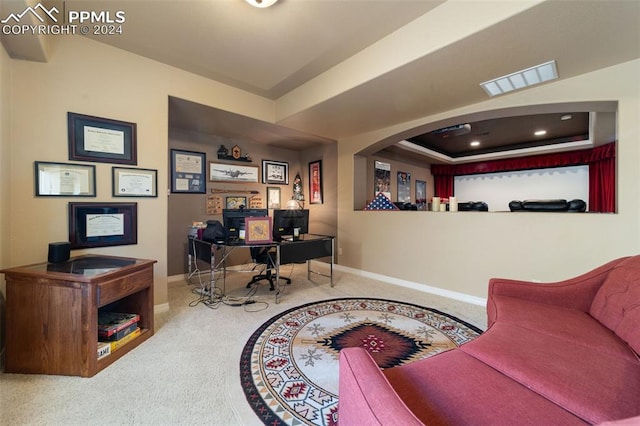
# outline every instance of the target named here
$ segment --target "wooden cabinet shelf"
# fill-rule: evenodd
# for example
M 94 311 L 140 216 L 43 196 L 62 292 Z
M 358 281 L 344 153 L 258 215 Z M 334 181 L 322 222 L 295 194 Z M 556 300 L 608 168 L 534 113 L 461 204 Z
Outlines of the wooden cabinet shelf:
M 6 350 L 5 373 L 53 374 L 91 377 L 117 360 L 152 336 L 154 332 L 153 311 L 153 265 L 157 261 L 109 256 L 87 255 L 73 258 L 66 262 L 31 265 L 1 270 L 6 279 Z M 140 335 L 106 357 L 97 360 L 97 315 L 100 308 L 115 311 L 136 313 L 141 316 L 138 325 L 141 329 Z

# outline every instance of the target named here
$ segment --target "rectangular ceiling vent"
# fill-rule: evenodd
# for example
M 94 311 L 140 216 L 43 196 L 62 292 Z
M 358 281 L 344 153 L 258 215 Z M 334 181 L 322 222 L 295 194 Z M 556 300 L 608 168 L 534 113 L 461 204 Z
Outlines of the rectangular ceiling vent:
M 480 85 L 486 92 L 491 97 L 503 94 L 511 91 L 520 89 L 555 79 L 559 78 L 558 77 L 555 61 L 549 61 L 549 62 L 538 65 L 481 83 Z

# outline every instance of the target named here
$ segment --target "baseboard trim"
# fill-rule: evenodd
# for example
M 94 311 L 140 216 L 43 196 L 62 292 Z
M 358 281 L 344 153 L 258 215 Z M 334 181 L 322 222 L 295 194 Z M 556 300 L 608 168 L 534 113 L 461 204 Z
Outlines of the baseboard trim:
M 163 303 L 165 304 L 154 305 L 154 315 L 166 312 L 168 312 L 170 309 L 169 303 Z
M 449 290 L 392 277 L 353 268 L 341 265 L 334 264 L 334 269 L 369 278 L 395 285 L 408 288 L 415 290 L 437 295 L 471 304 L 482 306 L 486 306 L 487 299 Z

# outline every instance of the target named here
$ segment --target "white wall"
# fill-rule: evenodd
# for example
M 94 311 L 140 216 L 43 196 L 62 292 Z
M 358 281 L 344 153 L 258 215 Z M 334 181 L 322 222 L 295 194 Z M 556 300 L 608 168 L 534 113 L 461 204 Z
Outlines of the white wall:
M 513 200 L 554 199 L 564 199 L 568 201 L 574 199 L 581 199 L 588 204 L 589 182 L 589 169 L 587 165 L 567 167 L 481 174 L 458 176 L 454 177 L 454 193 L 458 202 L 477 201 L 483 201 L 487 203 L 490 211 L 509 211 L 509 202 Z

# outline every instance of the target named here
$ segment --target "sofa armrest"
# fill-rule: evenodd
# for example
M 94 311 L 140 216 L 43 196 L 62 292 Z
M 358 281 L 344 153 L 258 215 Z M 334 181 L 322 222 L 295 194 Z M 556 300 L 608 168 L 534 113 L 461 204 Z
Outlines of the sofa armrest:
M 579 276 L 566 280 L 544 284 L 518 280 L 499 278 L 492 278 L 489 282 L 487 305 L 488 326 L 492 325 L 496 317 L 496 297 L 500 296 L 517 298 L 539 303 L 555 305 L 589 312 L 593 298 L 607 277 L 610 271 L 627 258 L 619 258 Z
M 339 388 L 338 419 L 340 426 L 361 425 L 385 425 L 400 424 L 408 426 L 425 426 L 422 422 L 411 412 L 400 398 L 370 355 L 364 348 L 344 348 L 340 353 L 339 372 Z

